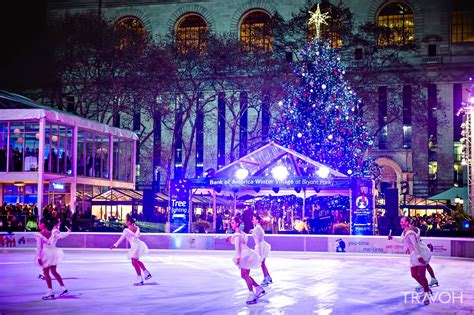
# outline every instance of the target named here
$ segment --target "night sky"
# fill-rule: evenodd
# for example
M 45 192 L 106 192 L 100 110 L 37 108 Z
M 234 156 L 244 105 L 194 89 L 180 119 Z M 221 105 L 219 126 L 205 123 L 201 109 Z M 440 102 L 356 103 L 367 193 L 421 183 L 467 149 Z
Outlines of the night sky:
M 0 89 L 11 91 L 20 92 L 26 89 L 33 89 L 37 87 L 41 87 L 48 68 L 45 61 L 50 53 L 46 47 L 42 47 L 46 30 L 46 6 L 47 0 L 11 1 L 6 0 L 0 2 L 0 36 L 1 40 L 0 59 Z

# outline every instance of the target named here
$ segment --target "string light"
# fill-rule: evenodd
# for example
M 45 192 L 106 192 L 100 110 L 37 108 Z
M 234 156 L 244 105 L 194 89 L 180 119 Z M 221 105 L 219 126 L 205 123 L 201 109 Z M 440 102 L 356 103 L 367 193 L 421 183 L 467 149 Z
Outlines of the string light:
M 357 97 L 344 77 L 345 71 L 337 52 L 327 43 L 317 38 L 299 52 L 297 61 L 294 65 L 294 73 L 298 80 L 287 87 L 288 95 L 282 102 L 282 119 L 277 122 L 271 135 L 273 140 L 277 143 L 297 151 L 342 173 L 351 176 L 370 176 L 377 178 L 381 176 L 380 168 L 376 164 L 374 159 L 367 156 L 366 152 L 373 146 L 373 140 L 361 117 L 356 109 L 361 100 Z

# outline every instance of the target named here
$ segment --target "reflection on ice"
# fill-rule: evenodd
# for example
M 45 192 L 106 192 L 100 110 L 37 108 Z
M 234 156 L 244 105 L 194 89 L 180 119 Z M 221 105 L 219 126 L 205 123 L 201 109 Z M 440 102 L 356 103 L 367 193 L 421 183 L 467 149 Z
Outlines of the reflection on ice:
M 305 253 L 273 252 L 267 261 L 274 283 L 267 288 L 268 294 L 260 298 L 255 305 L 245 305 L 247 289 L 239 271 L 232 262 L 233 253 L 225 251 L 179 251 L 165 250 L 153 251 L 144 260 L 153 275 L 147 286 L 132 287 L 135 277 L 131 264 L 126 258 L 126 251 L 111 252 L 107 250 L 65 250 L 65 260 L 58 268 L 64 279 L 71 295 L 54 301 L 42 301 L 41 297 L 46 291 L 45 282 L 37 278 L 39 269 L 32 264 L 34 250 L 2 250 L 0 262 L 0 314 L 7 314 L 112 314 L 236 314 L 249 315 L 272 314 L 446 314 L 471 314 L 474 307 L 473 261 L 436 257 L 431 261 L 440 285 L 432 291 L 462 293 L 464 302 L 444 303 L 439 302 L 426 306 L 405 302 L 403 292 L 414 290 L 416 284 L 409 274 L 408 256 L 357 256 L 346 253 Z M 258 283 L 263 280 L 262 270 L 252 270 L 251 275 Z M 58 291 L 58 284 L 53 281 L 53 289 Z

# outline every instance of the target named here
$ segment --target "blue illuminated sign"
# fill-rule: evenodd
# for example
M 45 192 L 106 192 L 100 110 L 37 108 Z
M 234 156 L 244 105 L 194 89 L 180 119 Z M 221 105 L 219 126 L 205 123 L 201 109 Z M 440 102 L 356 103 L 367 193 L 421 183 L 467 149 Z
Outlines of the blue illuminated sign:
M 49 189 L 50 191 L 59 192 L 65 192 L 66 190 L 66 184 L 61 182 L 50 182 Z
M 352 178 L 352 196 L 351 219 L 351 235 L 374 235 L 374 203 L 372 191 L 372 180 L 367 178 Z
M 189 233 L 189 220 L 190 186 L 188 180 L 171 180 L 170 185 L 170 233 Z

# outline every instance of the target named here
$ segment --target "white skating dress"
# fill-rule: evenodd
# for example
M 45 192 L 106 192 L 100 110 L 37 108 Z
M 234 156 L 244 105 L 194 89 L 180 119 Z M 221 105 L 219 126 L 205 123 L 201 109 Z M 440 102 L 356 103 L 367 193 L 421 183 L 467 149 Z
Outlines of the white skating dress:
M 263 239 L 265 234 L 263 229 L 260 224 L 257 224 L 252 231 L 252 235 L 254 239 L 255 243 L 255 250 L 262 260 L 267 258 L 269 255 L 271 249 L 271 245 Z
M 62 260 L 64 256 L 64 253 L 62 249 L 55 247 L 58 239 L 66 237 L 68 235 L 61 235 L 58 229 L 53 229 L 53 230 L 49 239 L 44 236 L 40 233 L 35 233 L 34 236 L 37 242 L 37 248 L 36 252 L 35 263 L 38 264 L 38 259 L 41 259 L 42 264 L 40 266 L 41 268 L 45 268 L 58 265 Z
M 400 240 L 395 241 L 402 243 L 407 247 L 410 254 L 410 267 L 421 266 L 426 266 L 429 262 L 431 258 L 431 252 L 425 243 L 420 241 L 420 234 L 410 229 L 411 230 L 404 231 Z M 421 256 L 425 262 L 425 265 L 418 261 Z
M 148 254 L 149 250 L 147 246 L 144 242 L 140 240 L 140 230 L 137 225 L 137 229 L 135 233 L 130 230 L 129 228 L 125 228 L 119 240 L 114 244 L 116 247 L 126 238 L 130 245 L 130 249 L 128 255 L 129 260 L 133 258 L 136 259 L 141 259 L 139 258 L 147 254 Z
M 51 231 L 50 241 L 50 245 L 51 247 L 54 251 L 55 252 L 54 257 L 54 262 L 58 261 L 57 262 L 56 264 L 60 262 L 63 258 L 64 257 L 64 253 L 62 249 L 56 247 L 57 241 L 66 237 L 70 235 L 72 233 L 69 231 L 66 233 L 61 233 L 59 229 L 55 228 Z
M 235 232 L 231 238 L 231 242 L 235 247 L 235 255 L 233 259 L 234 263 L 241 269 L 256 269 L 260 267 L 261 260 L 257 253 L 253 250 L 248 247 L 247 242 L 247 235 L 242 232 Z M 237 264 L 237 258 L 240 258 L 240 262 L 241 263 Z

